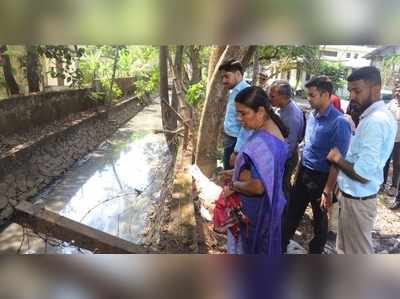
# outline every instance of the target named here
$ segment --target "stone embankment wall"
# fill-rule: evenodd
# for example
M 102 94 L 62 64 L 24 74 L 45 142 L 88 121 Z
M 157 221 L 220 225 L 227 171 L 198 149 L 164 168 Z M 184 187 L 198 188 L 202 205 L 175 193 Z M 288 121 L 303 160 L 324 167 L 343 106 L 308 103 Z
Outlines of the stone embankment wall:
M 117 130 L 119 126 L 130 119 L 146 105 L 146 101 L 140 101 L 136 98 L 130 98 L 113 107 L 110 111 L 99 108 L 97 112 L 63 127 L 58 131 L 46 135 L 41 139 L 31 145 L 14 150 L 0 158 L 0 224 L 12 216 L 14 206 L 23 200 L 28 200 L 72 166 L 74 162 L 93 150 Z M 64 104 L 56 104 L 59 100 L 50 100 L 55 107 L 46 103 L 44 107 L 48 111 L 58 111 L 55 115 L 48 118 L 48 120 L 60 115 L 57 107 L 64 107 Z M 29 114 L 23 108 L 29 109 L 29 105 L 23 105 L 13 110 L 24 111 L 24 117 L 29 120 Z M 0 116 L 6 114 L 0 107 Z M 35 121 L 36 117 L 30 120 Z

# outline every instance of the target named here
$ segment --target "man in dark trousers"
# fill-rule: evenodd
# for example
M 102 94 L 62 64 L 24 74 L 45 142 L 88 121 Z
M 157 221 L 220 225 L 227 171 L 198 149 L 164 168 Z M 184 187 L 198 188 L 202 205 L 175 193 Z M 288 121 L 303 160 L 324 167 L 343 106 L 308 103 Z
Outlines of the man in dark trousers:
M 285 232 L 285 240 L 287 245 L 294 234 L 300 222 L 309 203 L 311 203 L 313 214 L 313 220 L 314 236 L 309 245 L 309 253 L 315 254 L 319 254 L 323 253 L 328 234 L 328 219 L 327 212 L 332 203 L 332 198 L 334 189 L 336 182 L 338 171 L 326 158 L 329 151 L 334 148 L 337 147 L 344 156 L 347 152 L 351 135 L 351 130 L 350 125 L 342 113 L 335 109 L 331 104 L 330 99 L 333 88 L 331 81 L 327 76 L 317 76 L 308 81 L 305 86 L 308 94 L 308 98 L 311 106 L 314 110 L 309 114 L 307 119 L 304 148 L 301 163 L 299 167 L 299 171 L 292 192 L 287 213 L 287 219 L 288 223 Z

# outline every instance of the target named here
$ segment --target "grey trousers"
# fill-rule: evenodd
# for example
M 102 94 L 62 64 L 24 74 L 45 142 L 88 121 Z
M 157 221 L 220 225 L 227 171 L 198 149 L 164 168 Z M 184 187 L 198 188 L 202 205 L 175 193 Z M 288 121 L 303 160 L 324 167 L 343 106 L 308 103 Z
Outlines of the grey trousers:
M 338 225 L 338 230 L 336 247 L 338 254 L 373 254 L 374 250 L 372 240 L 372 231 L 377 214 L 377 199 L 373 198 L 365 200 L 358 200 L 345 197 L 341 192 L 338 193 L 338 199 L 340 207 Z

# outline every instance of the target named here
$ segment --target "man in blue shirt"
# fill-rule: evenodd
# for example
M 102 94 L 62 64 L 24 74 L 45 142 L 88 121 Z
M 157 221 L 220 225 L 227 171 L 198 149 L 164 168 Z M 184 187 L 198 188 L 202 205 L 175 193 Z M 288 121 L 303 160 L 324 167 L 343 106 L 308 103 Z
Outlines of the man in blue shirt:
M 237 118 L 234 99 L 238 93 L 245 88 L 251 86 L 243 80 L 243 68 L 240 61 L 230 60 L 220 65 L 219 69 L 222 73 L 222 81 L 224 86 L 230 89 L 230 91 L 227 103 L 224 121 L 224 153 L 223 162 L 225 170 L 232 169 L 229 162 L 239 136 L 243 136 L 239 138 L 247 138 L 246 134 L 240 132 L 246 129 L 241 127 L 240 123 Z
M 344 156 L 347 151 L 351 135 L 350 124 L 343 115 L 331 105 L 330 98 L 333 88 L 331 81 L 327 76 L 316 76 L 306 83 L 306 87 L 310 104 L 315 110 L 310 113 L 307 120 L 305 137 L 305 141 L 302 159 L 297 177 L 292 191 L 287 213 L 287 226 L 285 230 L 285 240 L 287 244 L 294 234 L 300 222 L 309 203 L 311 203 L 313 214 L 313 220 L 314 236 L 309 245 L 309 253 L 318 254 L 323 253 L 324 247 L 327 240 L 328 230 L 328 219 L 327 212 L 332 203 L 332 198 L 333 192 L 336 182 L 338 171 L 326 158 L 330 150 L 337 147 Z
M 340 207 L 338 226 L 337 249 L 338 253 L 351 254 L 370 254 L 374 253 L 371 233 L 377 213 L 377 194 L 383 179 L 383 168 L 393 149 L 397 127 L 396 121 L 380 97 L 381 79 L 379 70 L 373 66 L 361 68 L 353 72 L 348 78 L 348 89 L 350 93 L 350 100 L 354 101 L 355 109 L 360 113 L 360 121 L 353 136 L 347 156 L 337 149 L 332 149 L 327 157 L 340 171 L 338 178 L 338 185 L 339 189 L 338 196 Z

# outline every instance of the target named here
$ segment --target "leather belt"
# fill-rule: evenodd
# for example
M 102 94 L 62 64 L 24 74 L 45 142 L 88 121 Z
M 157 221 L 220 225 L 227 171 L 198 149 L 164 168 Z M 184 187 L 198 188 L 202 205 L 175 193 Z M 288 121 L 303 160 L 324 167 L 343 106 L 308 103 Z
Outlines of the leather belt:
M 356 197 L 346 193 L 340 190 L 340 191 L 344 197 L 356 200 L 366 200 L 374 198 L 378 197 L 377 196 L 377 194 L 369 195 L 371 196 L 360 197 Z

